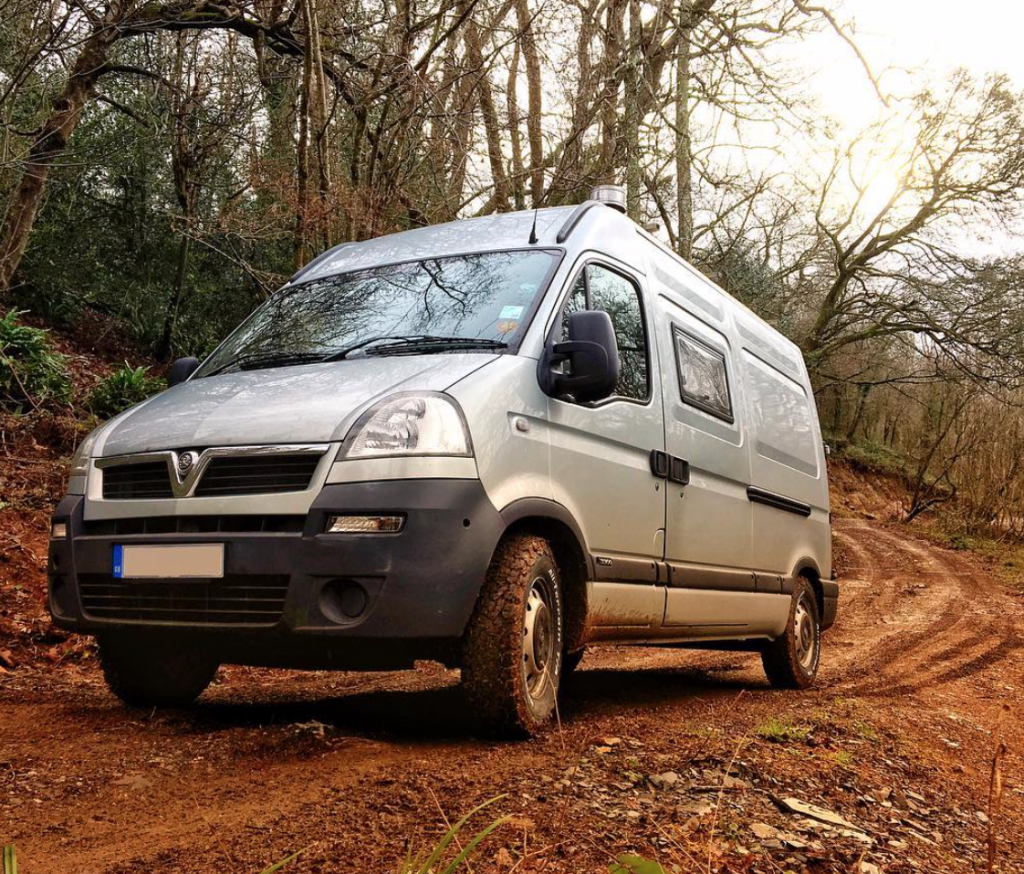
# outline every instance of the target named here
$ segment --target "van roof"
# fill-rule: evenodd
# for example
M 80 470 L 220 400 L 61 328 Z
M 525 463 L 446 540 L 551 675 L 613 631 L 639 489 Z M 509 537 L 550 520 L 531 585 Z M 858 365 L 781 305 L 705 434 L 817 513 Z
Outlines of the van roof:
M 636 230 L 638 236 L 671 257 L 681 270 L 686 272 L 748 324 L 747 341 L 774 345 L 773 340 L 781 343 L 788 353 L 775 347 L 774 352 L 788 362 L 787 371 L 799 373 L 803 359 L 798 346 L 738 300 L 680 257 L 662 242 L 619 212 L 609 208 L 593 208 L 582 214 L 572 236 L 563 242 L 557 241 L 558 233 L 578 206 L 563 206 L 496 214 L 407 230 L 359 242 L 343 243 L 320 255 L 292 277 L 289 283 L 310 281 L 337 274 L 420 259 L 530 247 L 530 233 L 536 216 L 537 248 L 562 247 L 580 240 L 584 245 L 598 235 L 602 243 L 635 254 L 626 261 L 635 261 L 636 245 L 621 235 L 625 224 Z M 760 339 L 749 334 L 751 328 L 762 335 Z M 644 259 L 636 267 L 645 272 Z
M 537 218 L 538 247 L 556 245 L 555 238 L 558 230 L 575 208 L 570 206 L 496 214 L 413 229 L 359 242 L 341 244 L 321 255 L 292 277 L 292 281 L 307 281 L 344 272 L 426 258 L 528 247 L 535 214 Z

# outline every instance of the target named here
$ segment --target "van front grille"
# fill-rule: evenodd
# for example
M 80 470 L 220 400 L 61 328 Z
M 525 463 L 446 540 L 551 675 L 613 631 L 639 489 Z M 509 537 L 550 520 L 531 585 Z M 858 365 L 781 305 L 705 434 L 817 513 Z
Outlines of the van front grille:
M 103 497 L 109 500 L 145 499 L 161 499 L 173 497 L 167 464 L 162 461 L 108 467 L 103 470 Z
M 134 517 L 119 519 L 87 521 L 83 523 L 82 532 L 85 536 L 108 536 L 223 533 L 228 534 L 270 533 L 277 534 L 299 534 L 304 530 L 305 516 L 265 515 L 205 515 L 201 516 L 160 517 Z
M 79 584 L 83 609 L 87 614 L 96 619 L 195 625 L 275 625 L 282 616 L 288 588 L 287 575 L 233 576 L 214 580 L 118 579 L 102 574 L 79 574 Z
M 196 497 L 224 497 L 275 494 L 303 491 L 309 488 L 325 448 L 313 452 L 240 452 L 236 454 L 218 454 L 208 460 L 200 459 L 197 483 L 191 493 Z M 108 500 L 150 500 L 174 498 L 176 489 L 179 497 L 184 497 L 185 485 L 180 486 L 171 479 L 175 476 L 171 469 L 182 458 L 170 452 L 164 454 L 168 460 L 153 460 L 154 453 L 136 463 L 130 456 L 112 463 L 99 462 L 103 479 L 102 496 Z
M 264 456 L 217 457 L 212 460 L 200 479 L 194 494 L 198 497 L 269 494 L 298 491 L 308 488 L 320 460 L 319 456 L 306 454 L 294 455 L 274 455 Z

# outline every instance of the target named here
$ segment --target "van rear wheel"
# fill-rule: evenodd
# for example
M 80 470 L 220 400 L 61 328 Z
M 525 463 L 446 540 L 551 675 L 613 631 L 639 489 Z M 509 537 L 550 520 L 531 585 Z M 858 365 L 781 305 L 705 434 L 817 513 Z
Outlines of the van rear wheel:
M 465 636 L 462 666 L 462 683 L 470 705 L 485 732 L 505 736 L 530 736 L 544 728 L 554 716 L 562 672 L 564 620 L 560 576 L 550 544 L 543 538 L 525 533 L 511 536 L 499 546 L 492 561 Z
M 816 679 L 820 660 L 821 625 L 817 600 L 809 582 L 803 578 L 798 578 L 796 588 L 793 592 L 789 617 L 785 632 L 762 651 L 762 662 L 767 676 L 772 685 L 779 688 L 802 689 L 810 687 Z
M 192 703 L 207 687 L 212 680 L 219 666 L 217 660 L 194 650 L 187 639 L 167 639 L 162 636 L 127 634 L 101 636 L 98 641 L 100 662 L 106 682 L 111 691 L 126 704 L 136 707 L 181 707 Z

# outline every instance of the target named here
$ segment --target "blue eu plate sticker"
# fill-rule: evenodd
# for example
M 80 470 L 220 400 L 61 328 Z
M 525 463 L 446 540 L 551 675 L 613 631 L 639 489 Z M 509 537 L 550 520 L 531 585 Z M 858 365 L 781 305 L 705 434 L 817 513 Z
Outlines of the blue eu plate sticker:
M 113 577 L 119 579 L 123 577 L 123 546 L 119 545 L 115 545 L 113 551 Z

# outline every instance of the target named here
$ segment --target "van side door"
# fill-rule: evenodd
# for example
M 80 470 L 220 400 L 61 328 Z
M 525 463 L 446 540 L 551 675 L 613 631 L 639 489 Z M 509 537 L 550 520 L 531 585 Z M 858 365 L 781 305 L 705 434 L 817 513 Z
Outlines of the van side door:
M 572 397 L 552 398 L 549 403 L 551 478 L 554 499 L 568 508 L 580 525 L 590 552 L 594 555 L 596 580 L 592 586 L 590 610 L 593 625 L 645 627 L 660 621 L 663 610 L 663 590 L 655 587 L 662 557 L 665 516 L 665 494 L 661 481 L 651 473 L 651 452 L 664 450 L 664 427 L 657 357 L 654 353 L 651 315 L 640 274 L 619 263 L 596 256 L 582 256 L 549 332 L 549 341 L 566 339 L 569 313 L 587 308 L 607 311 L 614 325 L 620 361 L 620 377 L 613 395 L 597 403 L 578 403 Z
M 684 266 L 658 250 L 652 250 L 651 288 L 658 292 L 655 300 L 657 341 L 664 374 L 662 385 L 665 411 L 666 451 L 669 457 L 666 521 L 666 562 L 669 568 L 664 631 L 671 637 L 673 628 L 686 637 L 721 637 L 744 632 L 751 623 L 749 598 L 756 590 L 756 579 L 752 571 L 752 509 L 746 492 L 751 479 L 745 408 L 728 302 Z

